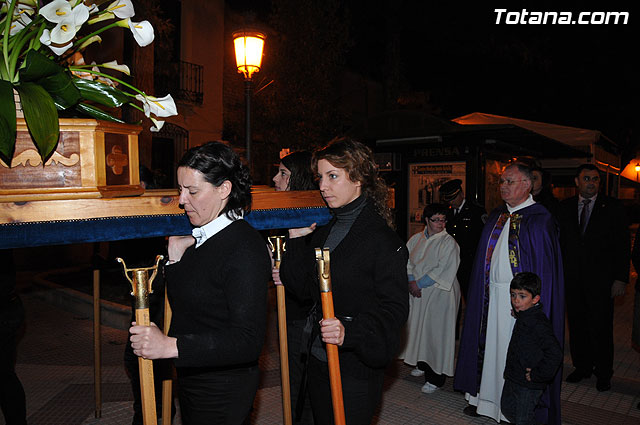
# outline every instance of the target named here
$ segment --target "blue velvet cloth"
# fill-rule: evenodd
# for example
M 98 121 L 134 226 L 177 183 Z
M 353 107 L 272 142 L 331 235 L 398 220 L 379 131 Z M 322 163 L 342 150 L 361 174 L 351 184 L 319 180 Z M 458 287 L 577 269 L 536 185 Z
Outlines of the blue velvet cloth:
M 34 222 L 0 224 L 0 249 L 108 241 L 145 238 L 170 235 L 184 235 L 191 234 L 191 226 L 185 214 L 165 215 L 122 217 L 111 217 L 94 219 Z M 315 208 L 304 208 L 257 210 L 252 211 L 244 217 L 257 230 L 269 229 L 306 227 L 315 222 L 319 225 L 327 224 L 331 216 L 327 208 L 313 207 Z

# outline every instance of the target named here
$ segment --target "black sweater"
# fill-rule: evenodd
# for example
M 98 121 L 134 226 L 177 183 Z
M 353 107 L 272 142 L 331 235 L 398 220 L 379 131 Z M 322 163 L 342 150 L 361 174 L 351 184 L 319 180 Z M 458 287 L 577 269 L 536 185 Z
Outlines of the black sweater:
M 376 212 L 368 201 L 345 237 L 331 253 L 330 266 L 335 315 L 339 318 L 352 317 L 351 321 L 341 320 L 345 328 L 345 340 L 339 349 L 341 370 L 346 373 L 363 378 L 369 377 L 373 370 L 384 368 L 396 354 L 402 327 L 406 321 L 408 313 L 407 278 L 406 268 L 408 253 L 405 244 Z M 299 294 L 301 298 L 312 297 L 320 305 L 320 299 L 314 249 L 323 246 L 335 219 L 327 225 L 320 227 L 309 236 L 288 240 L 280 271 L 283 284 Z M 316 333 L 320 325 L 315 320 Z
M 516 321 L 508 349 L 504 377 L 524 387 L 535 389 L 545 389 L 548 383 L 552 381 L 563 360 L 563 353 L 559 343 L 555 336 L 550 322 L 542 310 L 542 305 L 539 303 L 526 310 L 516 313 Z M 526 368 L 531 368 L 531 381 L 526 380 Z
M 255 363 L 260 355 L 265 335 L 267 298 L 267 286 L 271 273 L 270 259 L 266 245 L 258 232 L 243 220 L 237 220 L 210 238 L 196 249 L 193 245 L 186 250 L 180 261 L 165 268 L 169 298 L 172 308 L 173 316 L 169 335 L 177 338 L 179 357 L 174 360 L 176 367 L 230 368 Z

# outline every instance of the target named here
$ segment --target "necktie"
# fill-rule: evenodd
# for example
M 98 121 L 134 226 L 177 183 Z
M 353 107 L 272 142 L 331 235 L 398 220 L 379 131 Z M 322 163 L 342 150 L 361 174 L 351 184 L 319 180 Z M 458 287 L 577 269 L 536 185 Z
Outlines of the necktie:
M 582 211 L 581 211 L 579 223 L 581 232 L 584 235 L 588 222 L 588 207 L 591 201 L 591 199 L 585 199 L 581 202 L 583 203 Z

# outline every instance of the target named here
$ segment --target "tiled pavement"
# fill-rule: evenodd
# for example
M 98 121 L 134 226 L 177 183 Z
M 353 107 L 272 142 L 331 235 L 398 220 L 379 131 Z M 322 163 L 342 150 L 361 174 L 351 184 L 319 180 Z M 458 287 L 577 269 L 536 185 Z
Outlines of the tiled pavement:
M 33 285 L 27 280 L 19 286 L 27 311 L 27 327 L 18 349 L 17 372 L 24 385 L 27 396 L 28 424 L 33 425 L 87 425 L 130 425 L 132 413 L 131 404 L 132 396 L 122 360 L 126 331 L 102 325 L 102 415 L 100 419 L 94 418 L 92 320 L 85 315 L 69 313 L 41 300 L 42 292 L 47 290 Z M 562 392 L 563 424 L 640 424 L 640 411 L 636 407 L 640 399 L 640 355 L 630 348 L 631 320 L 634 288 L 630 284 L 625 297 L 617 301 L 615 319 L 615 373 L 610 391 L 601 394 L 595 390 L 595 378 L 576 384 L 564 384 Z M 378 415 L 378 424 L 496 424 L 493 420 L 485 418 L 471 418 L 463 415 L 462 410 L 466 405 L 462 394 L 452 391 L 452 379 L 448 380 L 443 390 L 428 395 L 420 393 L 421 379 L 409 376 L 411 368 L 396 361 L 387 373 L 384 396 Z M 255 402 L 252 424 L 282 424 L 276 325 L 274 308 L 270 308 L 269 331 L 264 351 L 260 361 L 262 376 L 261 386 Z M 567 348 L 565 352 L 565 376 L 572 370 Z M 0 425 L 5 425 L 4 419 L 0 417 Z M 179 418 L 173 422 L 180 425 Z

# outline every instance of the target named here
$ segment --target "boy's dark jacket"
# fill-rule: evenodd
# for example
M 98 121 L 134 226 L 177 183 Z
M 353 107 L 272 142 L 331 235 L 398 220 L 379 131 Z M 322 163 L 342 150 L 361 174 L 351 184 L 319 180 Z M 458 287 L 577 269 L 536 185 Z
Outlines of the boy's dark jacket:
M 558 341 L 554 334 L 550 321 L 543 312 L 541 302 L 526 310 L 515 313 L 516 321 L 508 349 L 504 374 L 504 378 L 531 389 L 544 389 L 553 379 L 563 359 L 563 354 Z M 526 380 L 526 368 L 531 368 L 531 381 Z

